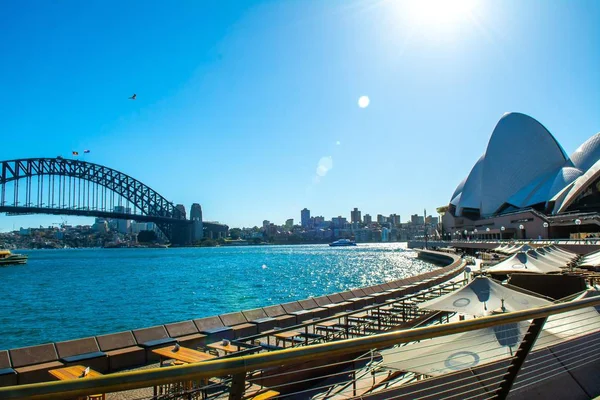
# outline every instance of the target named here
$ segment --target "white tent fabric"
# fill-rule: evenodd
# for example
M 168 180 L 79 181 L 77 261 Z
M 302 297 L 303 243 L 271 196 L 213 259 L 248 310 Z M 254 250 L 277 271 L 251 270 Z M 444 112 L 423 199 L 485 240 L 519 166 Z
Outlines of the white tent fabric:
M 596 332 L 600 332 L 600 318 L 599 307 L 590 307 L 550 316 L 546 322 L 543 330 L 534 348 L 552 345 Z M 599 296 L 600 292 L 595 290 L 588 290 L 573 300 L 592 297 Z
M 548 265 L 551 269 L 556 268 L 561 269 L 567 267 L 566 263 L 559 259 L 557 259 L 549 255 L 544 253 L 538 249 L 536 250 L 531 250 L 527 252 L 528 258 L 535 260 L 536 265 L 544 264 L 544 268 L 548 267 Z
M 438 376 L 511 357 L 518 347 L 529 325 L 527 322 L 516 323 L 437 338 L 401 347 L 397 347 L 381 351 L 383 358 L 382 367 L 399 370 L 419 373 L 431 376 Z
M 550 260 L 556 263 L 559 263 L 562 267 L 567 266 L 567 265 L 572 259 L 568 257 L 563 256 L 563 255 L 544 247 L 545 248 L 540 248 L 536 249 L 536 252 L 545 258 L 545 259 Z
M 525 244 L 525 245 L 516 246 L 512 248 L 507 250 L 507 253 L 510 254 L 514 254 L 520 252 L 525 252 L 530 250 L 533 249 L 533 248 L 528 245 Z
M 566 250 L 559 247 L 555 245 L 552 245 L 547 247 L 548 250 L 555 252 L 558 254 L 561 254 L 570 259 L 575 259 L 577 256 L 577 254 Z
M 579 261 L 578 265 L 580 266 L 595 267 L 599 265 L 600 265 L 600 250 L 593 252 L 586 255 Z
M 382 366 L 386 368 L 419 373 L 431 376 L 438 376 L 508 358 L 514 354 L 528 328 L 531 321 L 522 322 L 442 337 L 381 351 L 383 358 Z M 556 345 L 583 336 L 600 331 L 600 315 L 598 310 L 592 306 L 584 309 L 550 316 L 545 324 L 543 329 L 534 346 L 534 350 Z M 575 299 L 600 295 L 600 291 L 587 291 Z
M 477 277 L 467 285 L 453 292 L 437 298 L 419 304 L 419 308 L 440 311 L 458 312 L 475 316 L 483 316 L 489 314 L 489 312 L 503 308 L 507 311 L 514 311 L 527 309 L 552 304 L 547 300 L 529 295 L 506 287 L 487 277 Z
M 554 266 L 548 264 L 531 257 L 525 252 L 519 252 L 495 265 L 492 266 L 485 269 L 485 271 L 490 273 L 507 274 L 517 272 L 524 272 L 544 274 L 555 272 L 562 272 L 561 268 Z

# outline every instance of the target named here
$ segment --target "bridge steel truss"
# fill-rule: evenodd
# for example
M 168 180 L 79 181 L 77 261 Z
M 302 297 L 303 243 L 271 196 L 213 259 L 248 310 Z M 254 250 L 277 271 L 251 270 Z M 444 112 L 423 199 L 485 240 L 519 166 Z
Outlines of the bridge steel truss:
M 173 230 L 185 230 L 190 223 L 182 212 L 171 202 L 148 186 L 126 174 L 104 166 L 79 160 L 59 158 L 30 158 L 1 161 L 0 178 L 0 212 L 11 214 L 48 214 L 71 215 L 124 219 L 156 223 L 165 236 L 173 242 L 174 236 L 178 236 L 177 242 L 185 242 L 186 238 Z M 133 206 L 135 213 L 129 213 L 123 203 Z M 117 205 L 122 207 L 115 212 Z

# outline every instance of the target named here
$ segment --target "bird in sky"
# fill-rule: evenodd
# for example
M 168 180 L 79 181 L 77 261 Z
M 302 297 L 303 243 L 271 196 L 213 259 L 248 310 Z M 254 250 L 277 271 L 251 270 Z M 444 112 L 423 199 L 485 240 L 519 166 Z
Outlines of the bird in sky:
M 135 93 L 130 97 L 129 98 L 129 99 L 134 100 L 136 100 L 137 95 Z

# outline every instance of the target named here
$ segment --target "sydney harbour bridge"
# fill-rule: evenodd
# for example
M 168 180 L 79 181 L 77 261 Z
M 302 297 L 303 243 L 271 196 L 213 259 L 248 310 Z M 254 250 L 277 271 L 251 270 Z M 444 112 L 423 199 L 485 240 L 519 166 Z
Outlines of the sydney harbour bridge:
M 32 158 L 1 161 L 0 190 L 0 213 L 15 214 L 48 214 L 82 216 L 134 220 L 140 222 L 153 222 L 171 243 L 181 245 L 190 243 L 202 237 L 202 221 L 200 205 L 195 205 L 200 211 L 199 215 L 192 210 L 191 219 L 187 219 L 185 209 L 182 205 L 175 205 L 150 187 L 128 175 L 108 167 L 84 161 L 60 158 Z

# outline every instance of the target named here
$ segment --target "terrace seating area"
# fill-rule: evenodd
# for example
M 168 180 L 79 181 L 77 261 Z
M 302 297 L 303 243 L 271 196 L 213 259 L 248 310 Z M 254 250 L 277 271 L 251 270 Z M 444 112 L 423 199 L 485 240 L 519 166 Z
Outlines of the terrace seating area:
M 302 345 L 322 341 L 333 340 L 343 335 L 330 334 L 343 332 L 344 337 L 372 334 L 416 317 L 414 301 L 396 301 L 412 294 L 414 299 L 430 295 L 416 294 L 424 290 L 437 286 L 462 273 L 463 265 L 460 260 L 448 258 L 454 262 L 450 265 L 419 276 L 324 296 L 243 311 L 92 337 L 0 351 L 0 387 L 48 381 L 56 379 L 47 371 L 54 369 L 78 365 L 85 365 L 102 374 L 111 373 L 155 363 L 160 357 L 152 350 L 175 344 L 193 349 L 204 349 L 224 340 L 233 341 L 231 351 L 217 350 L 217 354 L 228 357 L 242 351 L 256 351 L 259 342 L 260 351 L 274 351 L 289 345 Z M 278 340 L 276 336 L 293 329 L 300 329 L 299 334 Z M 435 289 L 441 294 L 444 289 Z

